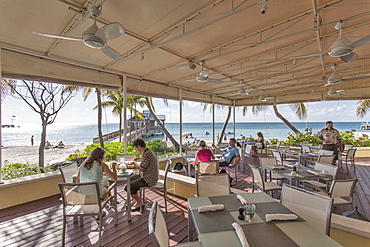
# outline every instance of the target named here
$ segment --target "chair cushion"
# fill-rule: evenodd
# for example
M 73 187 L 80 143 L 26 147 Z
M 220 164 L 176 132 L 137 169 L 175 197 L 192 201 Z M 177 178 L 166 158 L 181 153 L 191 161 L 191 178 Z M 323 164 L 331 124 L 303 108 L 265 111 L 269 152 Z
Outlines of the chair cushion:
M 282 188 L 282 187 L 272 182 L 265 182 L 265 189 L 266 191 L 271 190 L 281 190 Z

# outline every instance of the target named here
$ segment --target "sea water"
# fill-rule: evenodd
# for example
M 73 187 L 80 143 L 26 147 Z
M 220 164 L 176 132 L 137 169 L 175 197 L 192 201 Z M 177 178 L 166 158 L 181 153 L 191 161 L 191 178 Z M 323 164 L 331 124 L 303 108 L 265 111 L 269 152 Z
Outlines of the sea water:
M 98 136 L 97 124 L 52 124 L 47 127 L 47 134 L 46 139 L 55 146 L 60 140 L 67 144 L 91 144 L 94 137 Z M 257 137 L 256 132 L 262 132 L 266 140 L 274 138 L 285 140 L 288 132 L 292 132 L 283 122 L 237 122 L 235 128 L 235 137 L 239 138 L 241 134 L 248 137 L 250 136 Z M 18 127 L 12 128 L 2 128 L 2 146 L 27 146 L 31 145 L 31 136 L 34 136 L 35 146 L 39 145 L 41 133 L 41 124 L 30 124 L 22 124 Z M 191 133 L 193 137 L 207 141 L 212 141 L 212 123 L 183 123 L 182 134 Z M 312 128 L 314 134 L 325 127 L 325 122 L 294 122 L 292 123 L 298 130 L 303 132 L 307 128 Z M 341 132 L 353 129 L 359 129 L 361 122 L 335 122 L 333 126 Z M 164 123 L 167 129 L 176 140 L 179 140 L 180 134 L 180 123 Z M 118 123 L 102 124 L 102 132 L 105 134 L 118 130 Z M 234 136 L 234 123 L 229 123 L 226 129 L 225 133 L 229 133 L 227 139 Z M 215 123 L 215 135 L 221 132 L 224 123 Z M 194 141 L 194 139 L 189 139 L 183 138 L 183 141 Z M 206 134 L 208 131 L 209 135 Z

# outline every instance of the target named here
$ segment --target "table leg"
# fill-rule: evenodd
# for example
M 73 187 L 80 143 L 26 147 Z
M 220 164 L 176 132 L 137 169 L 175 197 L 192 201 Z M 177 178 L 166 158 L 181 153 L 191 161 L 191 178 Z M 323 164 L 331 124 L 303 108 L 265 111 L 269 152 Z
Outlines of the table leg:
M 194 231 L 193 221 L 192 214 L 188 206 L 188 239 L 189 243 L 191 241 L 193 241 L 193 229 Z
M 127 204 L 126 202 L 127 208 L 127 220 L 130 221 L 131 219 L 131 180 L 129 175 L 127 178 Z

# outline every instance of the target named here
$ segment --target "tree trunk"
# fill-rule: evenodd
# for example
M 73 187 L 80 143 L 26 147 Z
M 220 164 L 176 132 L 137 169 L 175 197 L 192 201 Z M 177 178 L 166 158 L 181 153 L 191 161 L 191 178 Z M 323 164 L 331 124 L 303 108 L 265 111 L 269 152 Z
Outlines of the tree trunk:
M 226 128 L 228 124 L 229 120 L 231 116 L 231 111 L 232 107 L 229 106 L 228 109 L 228 114 L 223 126 L 223 127 L 220 133 L 219 139 L 217 141 L 218 145 L 219 144 L 222 142 L 224 133 L 225 133 Z
M 273 107 L 275 115 L 289 127 L 293 132 L 297 134 L 298 133 L 300 133 L 296 127 L 292 124 L 284 117 L 279 113 L 276 103 L 275 105 L 274 103 Z
M 119 116 L 119 142 L 122 142 L 122 113 L 120 113 Z
M 44 167 L 44 152 L 45 148 L 46 136 L 47 120 L 43 120 L 42 125 L 41 139 L 39 149 L 39 167 Z
M 148 98 L 147 96 L 146 99 L 147 106 L 151 115 L 154 118 L 158 125 L 165 134 L 169 139 L 174 146 L 175 148 L 175 150 L 179 151 L 180 147 L 179 143 L 178 143 L 168 131 L 162 123 L 157 117 L 155 113 L 154 113 Z
M 104 143 L 102 131 L 102 112 L 101 95 L 101 90 L 98 88 L 96 88 L 97 99 L 98 107 L 98 133 L 100 145 L 103 149 L 104 147 Z

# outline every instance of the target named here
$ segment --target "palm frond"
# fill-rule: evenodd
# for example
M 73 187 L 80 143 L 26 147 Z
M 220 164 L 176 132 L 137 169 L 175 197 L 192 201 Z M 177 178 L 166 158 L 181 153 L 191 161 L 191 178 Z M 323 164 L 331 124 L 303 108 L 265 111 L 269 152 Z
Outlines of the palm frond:
M 356 115 L 359 119 L 364 117 L 368 112 L 370 109 L 370 100 L 368 99 L 366 100 L 361 100 L 357 102 L 356 107 Z

